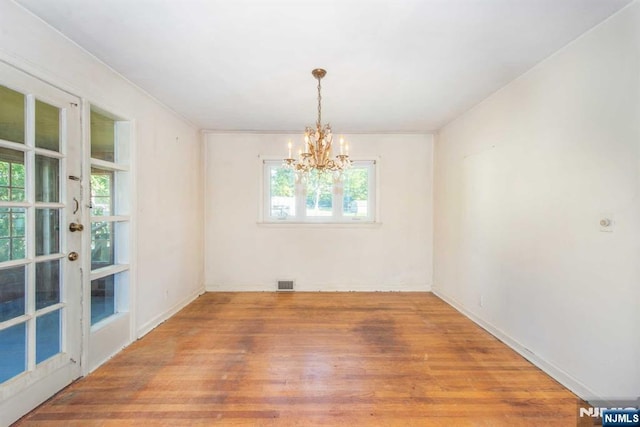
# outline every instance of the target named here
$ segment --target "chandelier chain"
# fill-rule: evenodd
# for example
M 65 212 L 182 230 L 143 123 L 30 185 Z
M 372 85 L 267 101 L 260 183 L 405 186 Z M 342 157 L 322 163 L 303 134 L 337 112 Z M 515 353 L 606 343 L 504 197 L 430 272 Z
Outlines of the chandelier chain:
M 318 78 L 318 87 L 317 85 L 318 93 L 318 118 L 317 125 L 318 129 L 320 127 L 322 122 L 321 121 L 321 80 L 322 79 Z

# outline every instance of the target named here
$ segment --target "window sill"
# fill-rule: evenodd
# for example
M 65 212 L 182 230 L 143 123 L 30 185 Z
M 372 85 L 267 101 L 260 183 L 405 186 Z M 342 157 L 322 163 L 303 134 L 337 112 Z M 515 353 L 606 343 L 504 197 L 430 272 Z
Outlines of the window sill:
M 100 330 L 129 315 L 129 312 L 125 311 L 117 312 L 101 320 L 90 326 L 90 332 L 93 333 L 97 332 Z
M 107 266 L 96 269 L 91 271 L 90 278 L 91 281 L 99 279 L 108 276 L 116 274 L 121 273 L 130 269 L 129 264 L 113 264 Z
M 382 226 L 382 222 L 359 221 L 347 222 L 324 221 L 310 222 L 283 221 L 273 222 L 267 222 L 263 221 L 256 224 L 260 227 L 271 228 L 289 228 L 287 227 L 296 228 L 378 228 Z

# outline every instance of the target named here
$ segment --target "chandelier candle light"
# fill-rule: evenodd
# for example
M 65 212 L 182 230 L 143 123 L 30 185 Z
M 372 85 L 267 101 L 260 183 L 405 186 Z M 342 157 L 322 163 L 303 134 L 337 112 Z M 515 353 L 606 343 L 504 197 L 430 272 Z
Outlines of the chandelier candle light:
M 314 69 L 311 74 L 318 80 L 318 116 L 315 128 L 309 127 L 305 128 L 303 148 L 298 150 L 298 158 L 297 160 L 292 157 L 292 142 L 288 141 L 288 158 L 284 159 L 284 163 L 286 167 L 293 169 L 300 178 L 306 177 L 310 171 L 314 169 L 321 173 L 329 171 L 333 172 L 338 180 L 341 176 L 343 171 L 347 169 L 351 166 L 351 161 L 349 158 L 349 147 L 342 137 L 340 139 L 340 153 L 332 160 L 332 135 L 331 128 L 329 124 L 323 126 L 321 122 L 321 80 L 326 74 L 325 69 Z

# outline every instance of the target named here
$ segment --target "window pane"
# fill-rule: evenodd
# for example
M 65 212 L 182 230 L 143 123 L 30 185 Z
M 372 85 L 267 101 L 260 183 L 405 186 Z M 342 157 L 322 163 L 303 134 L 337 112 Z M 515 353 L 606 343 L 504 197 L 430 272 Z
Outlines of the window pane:
M 11 201 L 24 201 L 25 199 L 25 191 L 22 189 L 12 189 L 10 197 L 11 197 Z
M 367 217 L 369 210 L 368 204 L 369 196 L 369 168 L 359 168 L 355 167 L 346 171 L 343 176 L 343 215 L 350 217 Z
M 320 173 L 316 170 L 309 173 L 306 185 L 306 215 L 308 216 L 323 217 L 332 216 L 332 196 L 333 178 L 331 173 Z
M 0 208 L 0 262 L 20 259 L 24 259 L 26 255 L 25 244 L 25 208 Z
M 103 278 L 91 281 L 91 323 L 92 325 L 114 314 L 115 312 L 114 274 Z
M 60 111 L 58 108 L 41 101 L 36 100 L 35 111 L 36 116 L 35 119 L 36 123 L 35 136 L 35 143 L 37 148 L 43 148 L 55 151 L 59 151 L 60 119 Z
M 11 239 L 11 256 L 15 259 L 22 259 L 26 258 L 25 237 L 20 237 L 22 238 L 17 238 Z
M 60 260 L 53 260 L 36 264 L 36 309 L 41 309 L 59 302 L 60 300 L 60 283 L 59 279 L 60 275 Z
M 115 121 L 106 116 L 91 110 L 91 158 L 103 160 L 111 162 L 115 162 Z
M 12 209 L 7 209 L 11 211 L 11 234 L 13 238 L 20 237 L 25 238 L 25 208 L 14 208 Z
M 96 222 L 91 224 L 91 250 L 91 258 L 92 270 L 114 264 L 114 257 L 113 222 Z
M 53 254 L 59 252 L 59 209 L 36 209 L 36 256 Z
M 55 158 L 51 158 L 39 155 L 36 155 L 35 163 L 36 165 L 36 202 L 59 202 L 59 160 Z
M 20 93 L 0 85 L 0 139 L 20 143 L 25 143 L 25 99 L 24 95 Z
M 2 322 L 25 314 L 25 266 L 0 269 L 0 322 Z
M 12 239 L 3 238 L 0 238 L 0 262 L 10 260 L 11 258 Z
M 113 215 L 113 193 L 114 172 L 95 168 L 91 168 L 91 193 L 92 215 L 97 216 L 106 216 Z
M 60 309 L 41 316 L 36 319 L 36 363 L 39 363 L 59 353 L 60 351 Z
M 295 175 L 292 170 L 279 167 L 270 167 L 270 216 L 274 217 L 283 218 L 295 215 Z
M 24 156 L 24 152 L 0 147 L 0 201 L 25 201 L 25 179 Z
M 11 166 L 11 179 L 10 186 L 14 188 L 23 189 L 25 188 L 25 173 L 24 162 L 14 162 Z
M 0 365 L 0 382 L 3 382 L 25 371 L 26 367 L 26 324 L 22 323 L 0 331 Z

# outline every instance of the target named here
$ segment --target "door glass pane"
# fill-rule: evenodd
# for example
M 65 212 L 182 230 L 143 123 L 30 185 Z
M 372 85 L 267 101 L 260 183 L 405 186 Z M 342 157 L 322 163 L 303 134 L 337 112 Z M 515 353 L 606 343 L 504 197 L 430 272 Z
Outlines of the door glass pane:
M 106 116 L 91 110 L 91 117 L 90 121 L 91 125 L 91 158 L 103 160 L 111 162 L 115 162 L 115 121 Z
M 0 208 L 0 262 L 20 259 L 24 259 L 26 255 L 25 238 L 25 208 Z
M 114 172 L 95 168 L 91 168 L 91 195 L 92 215 L 97 216 L 106 216 L 113 215 L 113 192 Z
M 3 382 L 25 371 L 26 367 L 26 324 L 22 323 L 0 331 L 0 382 Z
M 283 218 L 295 215 L 295 175 L 292 170 L 281 167 L 272 167 L 270 170 L 270 216 L 274 217 Z
M 306 200 L 307 216 L 332 216 L 332 194 L 333 178 L 331 173 L 319 173 L 316 169 L 309 173 L 309 174 L 306 186 Z
M 347 217 L 368 217 L 369 183 L 369 168 L 355 167 L 344 172 L 343 177 L 343 215 Z
M 92 325 L 114 314 L 115 312 L 115 296 L 114 275 L 113 275 L 91 281 L 91 323 Z
M 60 302 L 60 260 L 53 260 L 36 264 L 36 309 L 41 309 Z
M 36 319 L 36 363 L 39 363 L 59 353 L 60 351 L 60 339 L 61 335 L 60 320 L 60 309 L 41 316 Z
M 25 95 L 7 88 L 0 85 L 0 139 L 20 143 L 25 143 Z
M 0 270 L 0 323 L 25 314 L 25 266 L 13 267 Z
M 114 257 L 113 222 L 96 222 L 91 224 L 91 250 L 92 248 L 91 257 L 92 270 L 114 264 Z
M 58 209 L 36 209 L 36 256 L 54 254 L 59 252 L 59 220 L 60 214 Z
M 38 100 L 37 99 L 35 109 L 36 116 L 35 119 L 36 123 L 35 138 L 36 147 L 48 149 L 54 151 L 59 151 L 60 119 L 60 111 L 58 108 Z
M 36 176 L 35 185 L 37 202 L 59 202 L 59 160 L 55 158 L 46 157 L 37 154 L 35 160 L 36 166 L 35 172 Z
M 0 201 L 25 201 L 25 177 L 24 156 L 24 152 L 0 147 Z

